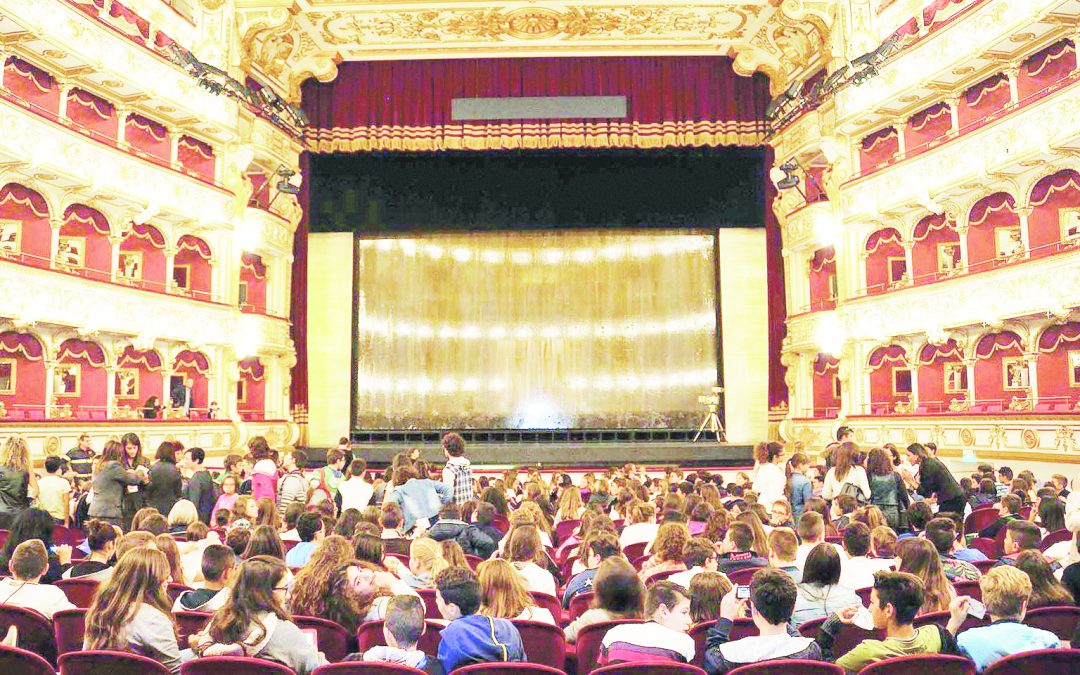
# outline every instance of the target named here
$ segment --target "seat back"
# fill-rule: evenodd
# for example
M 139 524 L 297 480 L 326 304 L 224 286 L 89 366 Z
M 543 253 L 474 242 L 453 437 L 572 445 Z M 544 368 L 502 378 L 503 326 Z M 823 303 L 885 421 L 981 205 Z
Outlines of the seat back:
M 564 675 L 562 670 L 539 664 L 533 663 L 507 662 L 494 662 L 473 664 L 453 670 L 454 675 Z
M 99 584 L 97 580 L 77 579 L 64 579 L 54 582 L 53 585 L 62 590 L 69 601 L 77 607 L 86 609 L 90 607 Z
M 229 675 L 295 675 L 294 671 L 283 665 L 265 659 L 242 657 L 203 657 L 182 664 L 180 674 L 185 675 L 221 675 L 225 672 Z
M 1040 550 L 1044 551 L 1055 544 L 1071 540 L 1073 538 L 1073 534 L 1067 529 L 1061 529 L 1049 533 L 1043 538 L 1040 544 Z
M 960 656 L 940 654 L 918 654 L 891 658 L 880 661 L 865 667 L 860 671 L 860 675 L 921 675 L 925 673 L 932 673 L 936 675 L 975 675 L 976 669 L 974 662 L 966 658 Z
M 644 581 L 647 586 L 655 583 L 664 580 L 685 570 L 674 569 L 676 570 L 659 571 L 655 572 L 648 572 Z
M 188 637 L 202 631 L 208 623 L 212 615 L 210 613 L 186 611 L 174 612 L 177 623 L 179 640 L 182 647 L 186 646 Z
M 1072 606 L 1054 606 L 1031 609 L 1025 615 L 1023 623 L 1029 626 L 1046 630 L 1055 634 L 1061 641 L 1071 641 L 1080 623 L 1080 607 Z
M 947 627 L 950 617 L 950 612 L 946 611 L 939 611 L 916 616 L 912 624 L 917 628 L 925 625 L 934 624 L 943 628 Z M 978 619 L 968 614 L 959 631 L 969 630 L 968 629 L 987 625 L 987 618 Z
M 560 623 L 563 612 L 561 602 L 557 597 L 544 593 L 533 591 L 529 593 L 534 603 L 539 607 L 546 609 L 550 611 L 556 623 Z
M 966 596 L 981 601 L 981 588 L 978 581 L 969 581 L 955 581 L 952 584 L 958 596 Z
M 1080 672 L 1080 649 L 1048 649 L 1033 651 L 1007 656 L 992 664 L 984 671 L 984 675 L 1031 675 L 1035 673 L 1073 673 Z
M 370 662 L 356 661 L 358 662 L 337 663 L 321 666 L 313 671 L 311 675 L 423 675 L 424 671 L 408 666 L 379 662 Z
M 673 662 L 648 662 L 646 663 L 622 663 L 608 665 L 593 671 L 594 675 L 704 675 L 705 671 L 696 665 Z
M 192 588 L 183 584 L 169 582 L 166 591 L 169 601 L 175 603 L 177 599 L 182 594 L 187 591 L 193 590 Z
M 595 595 L 593 591 L 585 591 L 577 593 L 573 596 L 569 604 L 568 613 L 568 617 L 570 621 L 575 620 L 591 607 Z
M 997 551 L 997 547 L 994 539 L 983 537 L 976 537 L 970 542 L 969 547 L 978 550 L 988 558 L 995 561 L 1000 557 Z
M 692 663 L 699 666 L 703 664 L 706 647 L 706 638 L 708 630 L 716 624 L 716 619 L 699 623 L 692 626 L 688 633 L 695 641 L 695 656 Z M 743 618 L 737 618 L 734 622 L 729 633 L 729 642 L 752 636 L 758 635 L 758 630 L 751 619 Z
M 324 653 L 328 661 L 334 662 L 343 660 L 348 654 L 352 653 L 355 642 L 354 638 L 343 626 L 332 621 L 317 617 L 293 615 L 293 621 L 300 629 L 312 629 L 316 631 L 317 637 L 318 650 Z
M 648 542 L 632 543 L 624 548 L 623 549 L 623 553 L 628 560 L 633 561 L 643 556 L 645 552 Z
M 577 675 L 585 675 L 596 668 L 602 641 L 608 630 L 618 625 L 630 623 L 643 623 L 643 620 L 633 619 L 600 622 L 584 627 L 579 631 L 577 641 Z
M 827 618 L 828 617 L 821 617 L 809 620 L 798 625 L 797 630 L 802 637 L 816 638 L 820 631 L 821 627 Z
M 57 650 L 52 623 L 42 615 L 34 611 L 12 606 L 0 605 L 0 636 L 6 635 L 11 626 L 16 626 L 18 636 L 17 647 L 31 651 L 43 658 L 51 664 L 56 664 Z
M 417 592 L 425 604 L 425 618 L 430 619 L 442 619 L 442 615 L 438 608 L 436 598 L 436 593 L 435 589 L 419 589 Z
M 727 574 L 728 578 L 733 585 L 749 585 L 754 574 L 758 571 L 765 568 L 761 567 L 750 567 L 746 568 L 740 569 Z
M 95 651 L 81 651 L 64 654 L 59 659 L 59 675 L 169 675 L 169 670 L 160 663 L 147 657 L 123 652 L 97 650 Z
M 553 539 L 556 546 L 557 546 L 567 539 L 579 526 L 581 521 L 579 520 L 564 520 L 556 524 L 553 534 Z
M 873 590 L 873 586 L 857 589 L 855 591 L 864 607 L 869 605 L 871 594 Z
M 0 672 L 21 675 L 56 675 L 53 667 L 43 658 L 32 652 L 14 647 L 0 645 Z
M 480 563 L 484 562 L 484 559 L 478 556 L 473 555 L 469 554 L 465 554 L 465 558 L 470 567 L 474 571 L 476 571 Z
M 385 644 L 385 639 L 383 631 L 384 620 L 362 622 L 356 634 L 358 652 L 364 652 L 375 646 Z M 425 621 L 425 631 L 418 643 L 417 648 L 427 654 L 437 654 L 440 641 L 440 634 L 444 624 L 433 621 Z
M 833 646 L 833 653 L 837 655 L 845 654 L 858 645 L 864 640 L 868 639 L 885 640 L 885 634 L 883 630 L 874 630 L 868 631 L 851 624 L 842 624 L 836 636 Z
M 82 650 L 85 626 L 86 609 L 77 608 L 77 609 L 62 610 L 53 614 L 52 621 L 58 655 Z
M 991 506 L 973 510 L 964 520 L 964 532 L 971 534 L 976 533 L 987 527 L 1000 517 L 998 509 Z
M 515 620 L 513 622 L 521 637 L 527 659 L 531 663 L 546 665 L 560 670 L 565 667 L 566 648 L 565 636 L 561 628 L 555 625 L 537 621 Z
M 991 568 L 998 564 L 998 561 L 993 559 L 989 559 L 985 560 L 975 561 L 971 563 L 974 566 L 983 574 L 987 573 Z
M 729 671 L 728 675 L 844 675 L 845 670 L 835 664 L 826 662 L 800 659 L 777 659 L 769 661 L 745 665 Z
M 54 545 L 69 545 L 74 547 L 80 544 L 86 537 L 82 530 L 58 525 L 54 527 L 52 538 Z

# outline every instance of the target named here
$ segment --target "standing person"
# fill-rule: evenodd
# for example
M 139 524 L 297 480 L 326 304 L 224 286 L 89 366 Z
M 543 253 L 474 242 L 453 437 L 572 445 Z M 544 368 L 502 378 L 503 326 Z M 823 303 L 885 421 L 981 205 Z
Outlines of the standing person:
M 390 501 L 401 506 L 404 518 L 403 532 L 408 534 L 419 521 L 421 529 L 427 529 L 430 519 L 434 519 L 439 513 L 443 504 L 448 503 L 453 499 L 453 491 L 443 483 L 420 477 L 416 468 L 411 465 L 404 465 L 395 470 L 394 475 L 395 487 Z
M 906 448 L 910 462 L 918 467 L 919 486 L 917 492 L 928 499 L 936 500 L 939 512 L 952 512 L 963 514 L 965 506 L 965 494 L 956 479 L 940 460 L 932 456 L 924 445 L 917 443 L 913 443 Z
M 123 451 L 121 456 L 122 468 L 126 470 L 139 472 L 145 479 L 139 483 L 130 484 L 123 490 L 121 503 L 122 509 L 122 525 L 126 532 L 129 528 L 135 513 L 147 505 L 146 495 L 145 491 L 150 463 L 143 457 L 141 440 L 136 433 L 127 433 L 121 438 L 120 442 Z
M 365 480 L 367 464 L 363 458 L 356 458 L 350 464 L 348 470 L 348 477 L 338 485 L 338 490 L 341 497 L 341 511 L 343 512 L 351 508 L 361 511 L 371 502 L 374 491 L 373 486 Z
M 908 494 L 902 478 L 895 470 L 891 455 L 885 450 L 881 448 L 872 448 L 868 456 L 867 463 L 869 477 L 868 481 L 871 493 L 870 503 L 878 507 L 884 515 L 889 526 L 895 530 L 901 529 L 901 512 L 906 511 L 910 503 Z
M 279 518 L 283 520 L 286 511 L 290 505 L 295 504 L 305 505 L 307 499 L 308 487 L 303 471 L 307 464 L 307 454 L 299 449 L 286 454 L 282 464 L 283 473 L 278 483 L 277 492 L 277 506 Z
M 217 514 L 221 510 L 232 512 L 237 501 L 241 496 L 238 492 L 238 481 L 236 477 L 232 475 L 227 475 L 220 485 L 221 492 L 216 501 L 213 508 L 213 514 Z
M 758 443 L 754 450 L 755 458 L 759 464 L 753 484 L 753 489 L 758 495 L 758 502 L 769 509 L 775 501 L 783 499 L 787 480 L 783 466 L 783 446 L 778 442 L 772 441 Z
M 251 458 L 254 463 L 251 473 L 251 495 L 256 501 L 262 498 L 266 498 L 273 501 L 276 497 L 277 485 L 279 474 L 278 469 L 272 457 L 272 452 L 265 438 L 261 436 L 256 436 L 249 441 L 248 446 L 251 454 Z
M 37 476 L 31 469 L 28 449 L 24 439 L 17 435 L 11 435 L 5 442 L 0 452 L 0 528 L 9 530 L 12 521 L 19 512 L 29 508 L 31 496 L 37 493 Z
M 149 471 L 149 483 L 146 489 L 146 495 L 147 503 L 163 515 L 168 516 L 176 502 L 181 498 L 183 481 L 182 477 L 176 463 L 176 454 L 179 449 L 177 443 L 166 441 L 160 444 L 155 455 L 155 461 Z
M 137 489 L 147 481 L 148 472 L 144 467 L 137 470 L 128 469 L 125 460 L 125 449 L 119 442 L 108 441 L 105 445 L 96 465 L 92 481 L 93 500 L 88 509 L 88 516 L 116 525 L 124 524 L 124 498 L 130 487 Z M 130 527 L 130 516 L 127 523 Z
M 459 505 L 473 499 L 473 487 L 471 467 L 471 462 L 465 455 L 465 441 L 458 433 L 448 433 L 443 436 L 441 440 L 442 449 L 447 460 L 442 473 L 442 480 L 453 492 L 453 501 Z
M 171 403 L 173 408 L 180 409 L 185 417 L 190 416 L 191 411 L 195 406 L 193 387 L 193 379 L 189 377 L 185 377 L 182 382 L 179 382 L 170 392 Z
M 67 525 L 69 519 L 70 501 L 72 490 L 71 483 L 61 475 L 64 463 L 62 458 L 55 456 L 46 457 L 45 464 L 46 476 L 38 480 L 38 502 L 40 507 L 49 512 L 58 525 Z
M 865 469 L 856 462 L 858 451 L 857 445 L 853 442 L 844 442 L 832 453 L 833 465 L 826 474 L 821 495 L 825 500 L 832 500 L 841 495 L 849 495 L 853 497 L 860 503 L 865 503 L 872 497 Z
M 793 522 L 798 522 L 803 512 L 805 503 L 813 498 L 813 487 L 806 474 L 810 464 L 808 456 L 801 452 L 796 452 L 790 459 L 786 465 L 787 481 L 787 496 L 791 505 Z
M 327 452 L 326 465 L 319 472 L 319 476 L 321 484 L 325 485 L 333 501 L 338 502 L 339 486 L 343 479 L 343 470 L 349 458 L 350 453 L 340 449 L 333 449 Z
M 193 447 L 186 452 L 188 463 L 192 470 L 192 474 L 183 490 L 183 497 L 195 505 L 200 521 L 209 525 L 214 511 L 215 502 L 217 498 L 215 484 L 209 472 L 204 468 L 205 452 L 201 447 Z
M 69 463 L 72 472 L 81 477 L 89 477 L 92 473 L 94 460 L 96 455 L 91 445 L 91 439 L 89 433 L 83 433 L 78 438 L 77 445 L 66 453 Z

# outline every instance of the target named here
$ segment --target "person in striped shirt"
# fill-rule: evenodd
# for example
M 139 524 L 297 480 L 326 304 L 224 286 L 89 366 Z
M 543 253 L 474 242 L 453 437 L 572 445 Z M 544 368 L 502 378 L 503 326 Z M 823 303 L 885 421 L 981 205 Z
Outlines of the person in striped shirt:
M 647 662 L 666 661 L 690 663 L 696 654 L 694 640 L 686 633 L 691 626 L 690 601 L 686 589 L 670 581 L 660 581 L 653 584 L 647 591 L 644 616 L 649 620 L 644 623 L 623 624 L 611 628 L 603 639 L 598 660 L 599 665 L 623 662 Z

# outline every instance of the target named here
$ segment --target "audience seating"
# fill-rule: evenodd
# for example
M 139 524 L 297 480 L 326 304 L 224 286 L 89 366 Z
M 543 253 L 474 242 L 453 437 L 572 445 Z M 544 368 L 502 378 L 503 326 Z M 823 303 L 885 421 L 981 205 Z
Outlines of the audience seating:
M 53 615 L 52 619 L 54 634 L 58 656 L 66 653 L 80 651 L 82 648 L 85 631 L 85 618 L 87 609 L 79 609 L 61 610 Z
M 946 628 L 950 618 L 950 613 L 947 611 L 939 611 L 930 613 L 922 614 L 915 617 L 913 624 L 916 628 L 930 624 L 935 624 Z M 975 627 L 984 626 L 988 623 L 987 619 L 977 619 L 969 614 L 961 626 L 961 631 Z
M 178 627 L 178 632 L 182 648 L 186 646 L 186 641 L 188 637 L 202 631 L 206 626 L 211 616 L 211 613 L 182 611 L 174 613 Z
M 751 567 L 738 570 L 727 574 L 728 579 L 735 585 L 749 585 L 755 573 L 762 569 L 766 569 L 763 567 Z
M 694 664 L 699 665 L 703 664 L 706 645 L 706 637 L 708 632 L 718 621 L 712 620 L 699 623 L 692 626 L 688 633 L 695 640 L 695 655 Z M 739 618 L 734 621 L 729 637 L 729 642 L 748 637 L 757 635 L 758 631 L 752 620 L 747 618 Z
M 632 543 L 623 549 L 624 554 L 628 560 L 633 561 L 645 555 L 645 550 L 648 546 L 648 542 Z
M 532 591 L 530 595 L 534 603 L 539 607 L 548 609 L 551 613 L 556 623 L 560 623 L 563 613 L 562 606 L 559 598 L 545 593 Z
M 727 675 L 844 675 L 845 671 L 841 667 L 831 663 L 819 661 L 799 659 L 780 659 L 769 661 L 744 665 L 729 671 Z
M 851 624 L 842 624 L 839 629 L 832 650 L 834 655 L 841 655 L 846 653 L 852 649 L 864 640 L 869 639 L 874 639 L 881 640 L 885 638 L 885 634 L 883 630 L 874 630 L 868 631 Z M 809 637 L 809 635 L 803 634 L 804 636 Z
M 408 666 L 378 662 L 358 662 L 339 663 L 322 666 L 313 671 L 311 675 L 424 675 L 424 671 Z
M 652 556 L 648 555 L 643 555 L 636 558 L 628 558 L 631 562 L 634 568 L 640 571 L 644 565 L 649 559 Z
M 32 610 L 6 605 L 0 605 L 0 636 L 6 635 L 11 626 L 16 626 L 18 637 L 18 647 L 31 651 L 42 657 L 51 664 L 55 664 L 57 660 L 57 650 L 52 623 L 42 615 Z
M 990 525 L 1000 517 L 998 509 L 992 504 L 974 510 L 964 519 L 964 532 L 971 534 L 975 534 Z
M 53 583 L 53 585 L 62 590 L 69 601 L 77 607 L 85 609 L 90 607 L 94 596 L 98 587 L 98 581 L 81 579 L 63 579 Z
M 324 653 L 328 661 L 333 662 L 339 661 L 354 651 L 355 639 L 344 627 L 335 622 L 317 617 L 293 615 L 293 622 L 301 629 L 314 629 L 317 634 L 318 650 Z
M 590 608 L 595 596 L 594 591 L 582 591 L 573 596 L 569 604 L 568 611 L 568 619 L 572 621 L 578 618 Z
M 699 667 L 693 665 L 673 662 L 658 662 L 654 663 L 622 663 L 605 666 L 593 671 L 594 675 L 705 675 L 705 671 Z
M 442 615 L 438 608 L 436 598 L 436 593 L 435 589 L 418 589 L 417 592 L 424 602 L 426 611 L 425 618 L 430 619 L 442 619 Z
M 374 646 L 386 644 L 383 630 L 384 620 L 363 622 L 358 630 L 356 636 L 358 652 L 364 652 Z M 425 622 L 425 631 L 418 643 L 418 649 L 428 654 L 436 654 L 440 640 L 440 633 L 444 626 L 439 623 L 430 620 Z
M 45 660 L 33 652 L 13 647 L 0 645 L 0 672 L 15 675 L 56 675 L 53 667 Z
M 295 675 L 293 670 L 285 666 L 269 660 L 256 658 L 240 657 L 226 657 L 209 657 L 199 658 L 182 664 L 180 671 L 181 675 L 221 675 L 225 672 L 229 675 Z
M 1028 652 L 1007 656 L 992 664 L 984 671 L 984 675 L 1031 675 L 1037 673 L 1058 674 L 1073 673 L 1080 672 L 1080 649 L 1047 649 Z
M 564 520 L 556 524 L 553 534 L 553 542 L 557 546 L 568 539 L 580 526 L 580 520 Z
M 601 622 L 584 627 L 579 631 L 576 643 L 577 657 L 577 675 L 585 675 L 596 668 L 602 640 L 608 630 L 618 625 L 630 623 L 643 623 L 643 620 L 633 619 L 620 620 Z
M 958 596 L 966 596 L 981 601 L 982 598 L 980 585 L 978 581 L 954 581 L 952 585 Z
M 485 562 L 483 558 L 473 555 L 469 554 L 465 554 L 465 558 L 470 567 L 474 571 L 476 571 L 481 562 Z
M 527 658 L 530 663 L 536 663 L 553 667 L 560 670 L 564 667 L 566 658 L 566 646 L 565 635 L 560 627 L 543 622 L 522 620 L 514 620 L 513 623 L 519 631 Z
M 997 550 L 995 540 L 983 537 L 976 537 L 970 542 L 969 547 L 980 551 L 990 559 L 996 561 L 1000 556 Z
M 989 571 L 990 569 L 998 564 L 998 561 L 994 559 L 989 559 L 985 560 L 977 561 L 970 563 L 974 566 L 983 574 Z
M 1045 551 L 1050 547 L 1055 544 L 1073 539 L 1073 533 L 1066 529 L 1061 529 L 1049 533 L 1043 538 L 1040 544 L 1040 550 Z
M 654 572 L 650 572 L 646 578 L 645 581 L 646 586 L 650 585 L 659 581 L 668 579 L 670 577 L 683 571 L 678 569 L 673 570 Z
M 390 557 L 395 558 L 404 564 L 407 569 L 410 563 L 410 556 L 406 554 L 388 553 L 383 557 Z
M 1052 607 L 1045 607 L 1028 610 L 1023 621 L 1026 625 L 1047 630 L 1057 635 L 1060 640 L 1071 641 L 1080 623 L 1080 607 L 1072 606 L 1056 606 Z
M 921 654 L 897 657 L 883 660 L 865 667 L 860 671 L 858 675 L 920 675 L 924 673 L 932 673 L 936 675 L 975 675 L 976 669 L 974 662 L 966 658 L 960 656 L 940 654 Z
M 868 607 L 873 589 L 872 585 L 871 587 L 860 588 L 855 590 L 855 592 L 858 596 L 863 606 Z
M 0 529 L 0 547 L 3 547 L 6 543 L 7 539 L 9 535 L 9 530 L 5 529 Z
M 163 665 L 151 658 L 124 652 L 96 650 L 64 654 L 59 659 L 59 675 L 170 675 L 170 671 Z M 239 673 L 231 673 L 231 675 L 239 675 Z
M 455 669 L 453 673 L 457 675 L 564 675 L 562 670 L 539 664 L 533 663 L 509 662 L 496 662 L 490 663 L 473 664 Z
M 166 592 L 170 601 L 174 603 L 180 595 L 187 591 L 192 590 L 192 588 L 182 584 L 174 583 L 170 582 L 167 587 Z
M 85 540 L 86 536 L 82 530 L 57 525 L 59 526 L 54 527 L 52 538 L 54 545 L 69 545 L 73 547 L 77 546 Z

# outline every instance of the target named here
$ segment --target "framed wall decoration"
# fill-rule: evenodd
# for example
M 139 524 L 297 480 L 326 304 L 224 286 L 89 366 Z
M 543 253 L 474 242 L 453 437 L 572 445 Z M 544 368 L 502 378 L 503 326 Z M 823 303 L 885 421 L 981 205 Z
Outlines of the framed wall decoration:
M 960 245 L 957 243 L 939 243 L 937 246 L 937 253 L 938 269 L 939 273 L 950 274 L 959 270 L 961 259 Z
M 173 272 L 172 282 L 177 289 L 188 291 L 191 287 L 191 265 L 184 264 L 182 265 L 174 265 Z
M 247 402 L 247 382 L 243 379 L 237 380 L 237 401 L 242 404 Z
M 248 301 L 248 284 L 245 282 L 240 282 L 238 292 L 238 301 L 240 306 L 246 305 Z
M 894 367 L 892 370 L 892 392 L 894 396 L 904 396 L 909 395 L 913 392 L 912 379 L 912 370 L 906 367 Z
M 115 396 L 123 398 L 138 398 L 139 380 L 139 371 L 136 369 L 120 369 L 115 373 L 114 386 L 114 392 Z
M 58 268 L 70 271 L 75 271 L 83 268 L 85 263 L 85 237 L 61 236 L 58 243 L 56 264 Z
M 21 233 L 22 225 L 21 221 L 11 220 L 4 220 L 0 222 L 0 256 L 11 257 L 17 256 L 21 250 Z
M 54 394 L 57 396 L 71 396 L 76 397 L 80 395 L 81 373 L 81 366 L 77 364 L 61 363 L 56 366 L 54 378 Z
M 16 359 L 10 358 L 0 358 L 0 394 L 5 395 L 14 395 L 16 391 Z
M 1080 208 L 1067 208 L 1059 210 L 1060 225 L 1061 231 L 1061 240 L 1066 243 L 1075 244 L 1080 244 Z
M 905 257 L 902 256 L 898 257 L 887 257 L 888 275 L 889 281 L 894 284 L 903 283 L 907 278 L 907 263 Z
M 121 251 L 119 255 L 117 272 L 118 278 L 124 281 L 132 282 L 141 280 L 142 276 L 142 268 L 143 254 L 139 251 Z
M 834 374 L 832 377 L 832 387 L 833 397 L 837 399 L 841 399 L 842 391 L 842 386 L 841 381 L 838 375 Z
M 966 393 L 968 389 L 967 367 L 961 363 L 946 363 L 944 366 L 944 393 L 951 394 Z
M 1067 352 L 1068 358 L 1069 381 L 1071 387 L 1080 387 L 1080 349 L 1074 349 Z
M 1028 369 L 1027 362 L 1022 357 L 1014 357 L 1002 359 L 1003 377 L 1003 387 L 1007 390 L 1023 390 L 1028 388 Z
M 1024 248 L 1021 233 L 1019 225 L 1011 227 L 999 227 L 994 230 L 995 248 L 995 256 L 1000 259 L 1011 260 L 1023 254 Z

